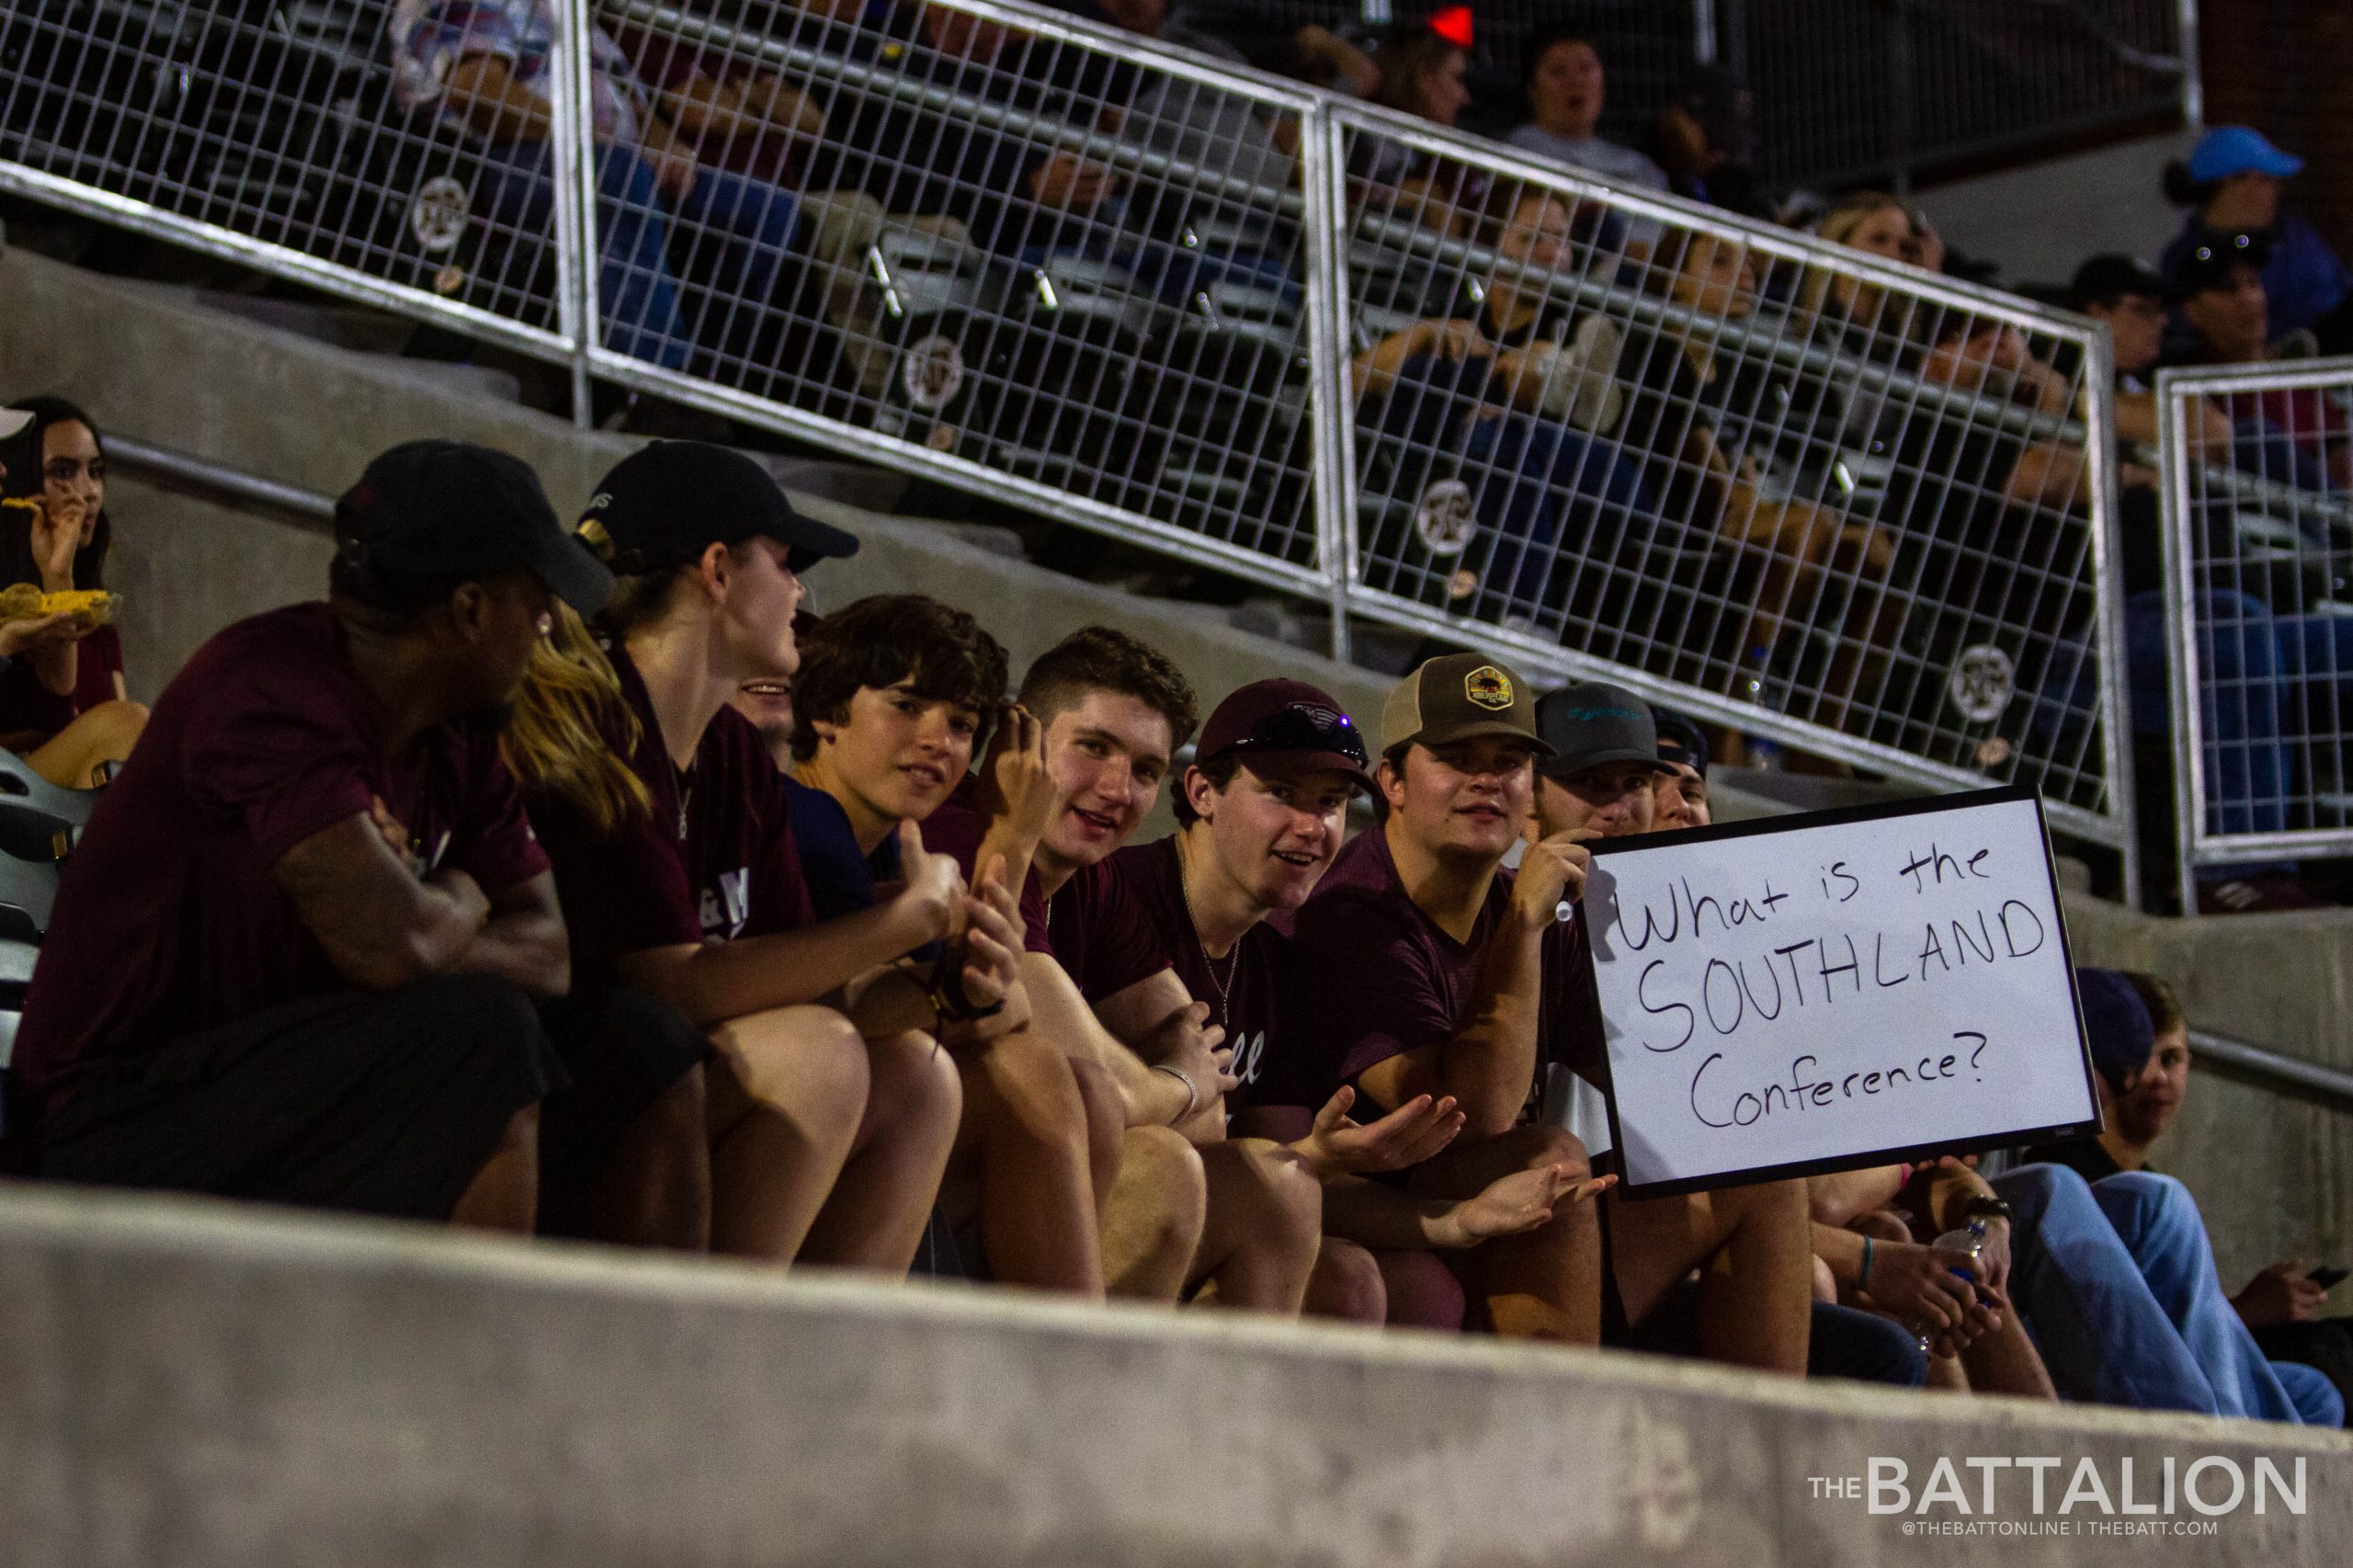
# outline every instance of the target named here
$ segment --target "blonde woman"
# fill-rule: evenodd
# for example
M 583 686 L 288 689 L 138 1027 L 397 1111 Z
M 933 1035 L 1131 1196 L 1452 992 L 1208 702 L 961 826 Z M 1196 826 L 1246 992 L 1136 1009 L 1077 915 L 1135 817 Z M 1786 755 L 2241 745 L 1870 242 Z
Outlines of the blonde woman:
M 1908 363 L 1923 346 L 1919 340 L 1935 309 L 1923 301 L 1893 301 L 1883 287 L 1819 267 L 1808 269 L 1800 296 L 1805 317 L 1834 335 L 1845 335 L 1857 350 L 1885 363 Z M 1940 273 L 1945 260 L 1945 244 L 1923 213 L 1892 195 L 1866 190 L 1845 198 L 1820 219 L 1814 232 L 1824 240 L 1882 258 Z

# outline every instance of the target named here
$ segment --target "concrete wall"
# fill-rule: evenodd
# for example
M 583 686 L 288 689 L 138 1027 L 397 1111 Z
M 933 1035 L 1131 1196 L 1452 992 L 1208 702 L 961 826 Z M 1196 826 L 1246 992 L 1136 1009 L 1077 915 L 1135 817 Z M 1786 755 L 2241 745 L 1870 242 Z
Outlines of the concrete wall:
M 9 1563 L 25 1568 L 655 1568 L 1005 1564 L 1400 1568 L 1651 1562 L 1747 1568 L 2114 1562 L 2314 1568 L 2339 1562 L 2353 1522 L 2353 1438 L 2302 1429 L 1784 1381 L 1630 1356 L 1247 1322 L 1213 1313 L 1062 1306 L 1008 1292 L 787 1280 L 733 1266 L 460 1238 L 430 1230 L 276 1217 L 207 1204 L 17 1189 L 0 1210 L 0 1507 Z M 2304 1514 L 2245 1503 L 2204 1538 L 2090 1538 L 2093 1506 L 2058 1506 L 2086 1459 L 2119 1506 L 2126 1457 L 2143 1504 L 2160 1498 L 2163 1468 L 2207 1456 L 2305 1470 Z M 2067 1536 L 1921 1538 L 1861 1498 L 1817 1497 L 1812 1477 L 1865 1476 L 1873 1456 L 1903 1460 L 1915 1498 L 1942 1458 L 1983 1503 L 1968 1456 L 2059 1458 L 2040 1518 L 2022 1474 L 2002 1476 L 1989 1523 L 2069 1528 Z M 2201 1522 L 2180 1500 L 2173 1516 L 2120 1522 L 2171 1527 Z M 2200 1494 L 2221 1505 L 2230 1489 L 2218 1470 Z M 1974 1523 L 1945 1501 L 1927 1519 Z
M 561 512 L 583 504 L 596 477 L 632 444 L 481 397 L 396 360 L 347 351 L 209 311 L 175 291 L 105 279 L 18 251 L 0 251 L 0 394 L 60 390 L 127 434 L 329 494 L 347 485 L 371 454 L 398 439 L 456 432 L 513 450 L 539 467 Z M 862 553 L 812 574 L 819 602 L 837 605 L 864 593 L 922 589 L 972 608 L 1012 649 L 1016 668 L 1069 630 L 1096 619 L 1126 626 L 1165 648 L 1192 676 L 1207 706 L 1243 682 L 1282 672 L 1323 683 L 1370 722 L 1388 686 L 1381 677 L 1231 629 L 1220 616 L 1191 607 L 1137 598 L 1040 571 L 975 543 L 961 530 L 808 500 L 809 508 L 861 534 Z M 2353 1069 L 2353 914 L 2155 922 L 2086 898 L 2069 903 L 2079 960 L 2154 969 L 2175 980 L 2198 1023 L 2278 1050 Z M 2201 1074 L 2160 1161 L 2197 1190 L 2212 1221 L 2222 1272 L 2234 1284 L 2288 1253 L 2353 1262 L 2353 1119 Z M 234 618 L 321 592 L 328 550 L 315 530 L 211 506 L 138 483 L 120 482 L 110 503 L 123 539 L 116 578 L 129 597 L 124 628 L 133 695 L 151 696 L 197 643 Z M 1142 832 L 1165 831 L 1165 805 Z M 1746 809 L 1728 794 L 1727 816 Z
M 2195 136 L 2186 131 L 2127 143 L 1937 187 L 1920 194 L 1919 204 L 1949 244 L 1971 256 L 1999 262 L 2004 278 L 2015 283 L 2064 284 L 2083 259 L 2098 252 L 2120 251 L 2153 261 L 2180 226 L 2181 215 L 2163 199 L 2158 181 L 2166 161 L 2185 155 Z

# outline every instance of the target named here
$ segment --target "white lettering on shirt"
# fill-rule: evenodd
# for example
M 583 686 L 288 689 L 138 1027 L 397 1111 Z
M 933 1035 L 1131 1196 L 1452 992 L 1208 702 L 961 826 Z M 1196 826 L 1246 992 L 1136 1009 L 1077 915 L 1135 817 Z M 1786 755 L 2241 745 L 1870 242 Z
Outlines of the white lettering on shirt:
M 740 935 L 749 917 L 749 869 L 744 868 L 718 875 L 716 887 L 704 890 L 701 901 L 700 922 L 706 938 L 731 939 Z

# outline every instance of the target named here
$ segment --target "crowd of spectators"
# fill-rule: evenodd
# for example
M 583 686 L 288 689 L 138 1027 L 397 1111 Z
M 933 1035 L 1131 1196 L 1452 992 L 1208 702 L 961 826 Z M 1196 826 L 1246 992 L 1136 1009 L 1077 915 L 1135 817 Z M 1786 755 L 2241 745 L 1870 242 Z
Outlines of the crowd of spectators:
M 2074 678 L 2096 618 L 2084 593 L 2094 471 L 2075 431 L 2086 368 L 2067 344 L 1930 290 L 1923 273 L 1982 277 L 1905 199 L 1764 189 L 1749 88 L 1717 63 L 1612 86 L 1618 40 L 1556 28 L 1513 39 L 1515 85 L 1469 7 L 1447 7 L 1378 29 L 1291 26 L 1211 0 L 1065 0 L 1084 37 L 908 0 L 740 0 L 684 20 L 609 12 L 585 43 L 597 320 L 608 350 L 824 415 L 837 415 L 1074 493 L 1309 565 L 1305 337 L 1309 301 L 1299 118 L 1270 100 L 1103 43 L 1104 32 L 1175 47 L 1212 66 L 1256 65 L 1438 128 L 1494 130 L 1493 152 L 1355 122 L 1340 137 L 1355 358 L 1362 580 L 1420 602 L 1705 684 L 1935 763 L 2033 770 L 2054 798 L 2100 810 L 2088 715 Z M 389 82 L 390 133 L 357 139 L 411 157 L 366 166 L 435 287 L 473 303 L 486 280 L 517 290 L 544 253 L 506 271 L 482 252 L 546 233 L 556 210 L 556 10 L 547 0 L 398 0 L 351 6 L 356 43 Z M 2120 474 L 2147 477 L 2154 364 L 2261 364 L 2353 342 L 2346 268 L 2290 197 L 2301 162 L 2247 127 L 2215 128 L 2165 180 L 2183 229 L 2131 292 L 2087 274 L 2116 332 Z M 2353 482 L 2353 430 L 2330 397 L 2279 393 L 2211 412 L 2212 459 L 2321 492 Z M 1664 194 L 1796 229 L 1893 267 L 1859 272 L 1648 199 Z M 2317 786 L 2286 775 L 2275 796 L 2214 790 L 2217 824 L 2276 816 Z M 2302 735 L 2238 713 L 2211 725 L 2294 752 Z M 2284 619 L 2311 607 L 2241 585 L 2231 591 Z M 2240 749 L 2208 768 L 2221 780 L 2263 773 Z M 2120 553 L 2148 552 L 2131 501 Z M 1594 607 L 1632 600 L 1637 613 L 1604 625 Z
M 1487 622 L 1556 633 L 1584 648 L 1942 762 L 2026 767 L 2055 797 L 2094 807 L 2089 530 L 2093 466 L 2064 424 L 2081 411 L 2084 368 L 2064 345 L 1896 280 L 1818 264 L 1369 130 L 1347 138 L 1347 197 L 1370 244 L 1350 249 L 1365 581 Z M 1297 119 L 1132 58 L 915 0 L 774 0 L 723 19 L 839 62 L 797 71 L 735 43 L 630 28 L 597 36 L 591 66 L 607 345 L 790 400 L 828 380 L 877 406 L 919 404 L 935 422 L 876 414 L 882 426 L 1196 527 L 1234 533 L 1290 503 L 1279 475 L 1298 357 L 1201 345 L 1234 310 L 1302 327 Z M 1631 194 L 1673 193 L 1924 272 L 1982 276 L 1907 199 L 1867 190 L 1816 201 L 1760 187 L 1748 90 L 1725 68 L 1699 67 L 1669 85 L 1642 146 L 1608 138 L 1608 40 L 1559 28 L 1521 40 L 1519 100 L 1483 102 L 1470 12 L 1455 7 L 1373 34 L 1270 26 L 1146 0 L 1069 0 L 1080 18 L 1228 63 L 1259 64 L 1440 127 L 1505 126 L 1504 151 Z M 2165 179 L 2185 224 L 2154 269 L 2104 255 L 2058 294 L 2111 325 L 2129 589 L 2154 592 L 2154 367 L 2251 364 L 2345 345 L 2348 275 L 2315 228 L 2282 205 L 2300 162 L 2245 127 L 2218 127 Z M 483 155 L 488 210 L 518 226 L 540 222 L 551 200 L 548 5 L 400 0 L 389 28 L 398 100 Z M 2222 711 L 2209 725 L 2211 825 L 2225 832 L 2291 826 L 2331 721 L 2286 689 L 2347 669 L 2309 600 L 2333 591 L 2327 569 L 2275 594 L 2233 581 Z M 2205 411 L 2205 457 L 2325 494 L 2353 484 L 2353 434 L 2335 400 L 2308 392 Z M 2214 871 L 2206 908 L 2281 907 L 2309 897 L 2279 867 Z M 917 310 L 888 282 L 907 259 L 958 273 L 968 324 Z M 2135 636 L 2136 725 L 2154 745 L 2166 732 L 2163 642 Z M 1199 315 L 1190 336 L 1148 324 L 1147 302 Z M 1066 324 L 1024 336 L 1033 292 Z M 1169 462 L 1174 438 L 1228 465 Z
M 327 595 L 222 629 L 165 687 L 64 866 L 8 1069 L 6 1157 L 18 1173 L 901 1277 L 912 1271 L 1063 1292 L 1640 1349 L 1774 1371 L 2339 1425 L 2352 1347 L 2290 1262 L 2225 1301 L 2194 1203 L 2146 1160 L 2187 1088 L 2180 1011 L 2156 979 L 2078 971 L 2106 1126 L 2097 1140 L 2018 1152 L 1990 1177 L 1960 1158 L 1634 1199 L 1577 1133 L 1609 1078 L 1577 903 L 1595 841 L 1710 824 L 1708 733 L 1600 682 L 1540 693 L 1483 653 L 1435 655 L 1396 682 L 1369 734 L 1328 691 L 1283 676 L 1245 683 L 1203 716 L 1187 676 L 1149 642 L 1104 625 L 1069 634 L 1017 673 L 979 615 L 918 594 L 874 595 L 813 616 L 802 580 L 860 541 L 795 509 L 761 463 L 728 447 L 655 441 L 614 466 L 568 531 L 527 465 L 484 447 L 427 439 L 385 451 L 338 500 Z M 63 403 L 34 400 L 0 416 L 17 449 L 32 432 L 49 481 L 11 519 L 40 552 L 105 551 L 96 426 Z M 92 640 L 37 620 L 2 676 Z M 1165 787 L 1179 826 L 1156 842 L 1131 843 Z

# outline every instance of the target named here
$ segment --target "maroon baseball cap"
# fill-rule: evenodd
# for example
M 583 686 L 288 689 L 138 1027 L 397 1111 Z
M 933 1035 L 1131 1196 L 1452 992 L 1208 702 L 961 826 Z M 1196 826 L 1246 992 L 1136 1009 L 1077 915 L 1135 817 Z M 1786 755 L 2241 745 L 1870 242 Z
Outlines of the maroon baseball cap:
M 1197 767 L 1232 756 L 1260 777 L 1280 778 L 1324 769 L 1343 773 L 1369 792 L 1374 790 L 1364 738 L 1337 701 L 1324 690 L 1302 681 L 1276 677 L 1246 685 L 1228 696 L 1209 717 L 1196 748 Z

